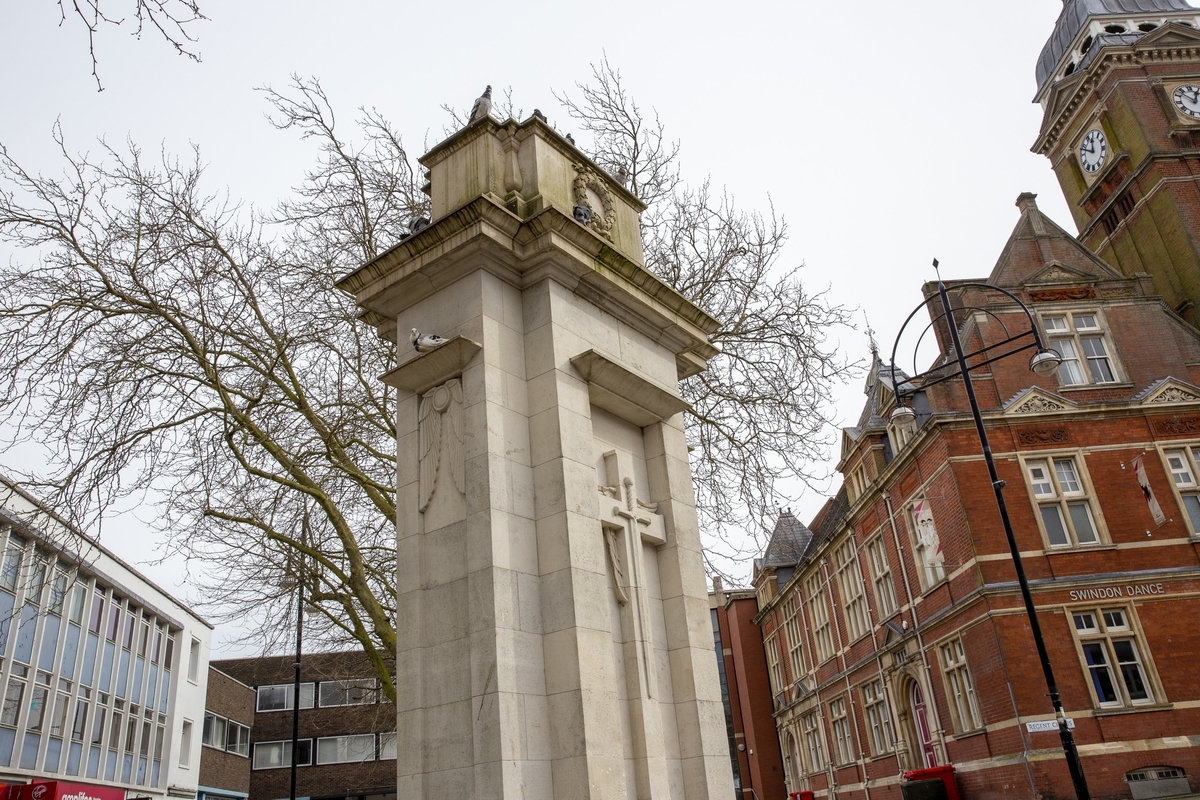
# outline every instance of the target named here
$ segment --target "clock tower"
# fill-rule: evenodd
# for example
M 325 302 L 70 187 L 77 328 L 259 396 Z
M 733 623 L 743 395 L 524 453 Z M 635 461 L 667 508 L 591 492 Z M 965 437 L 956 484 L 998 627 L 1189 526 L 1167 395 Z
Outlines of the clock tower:
M 1079 239 L 1091 250 L 1127 276 L 1148 272 L 1165 301 L 1194 325 L 1200 326 L 1200 11 L 1184 0 L 1064 0 L 1064 8 L 1037 64 L 1037 101 L 1043 107 L 1044 119 L 1033 151 L 1049 157 L 1079 229 Z

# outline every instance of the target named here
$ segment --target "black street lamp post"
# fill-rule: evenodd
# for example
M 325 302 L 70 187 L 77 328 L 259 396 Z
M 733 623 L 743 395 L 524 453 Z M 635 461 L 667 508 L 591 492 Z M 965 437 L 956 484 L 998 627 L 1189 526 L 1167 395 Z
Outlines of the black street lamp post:
M 891 371 L 898 405 L 892 416 L 893 421 L 910 420 L 916 416 L 911 408 L 900 403 L 902 398 L 928 386 L 961 376 L 987 467 L 1050 698 L 1054 708 L 1062 746 L 1078 800 L 1091 800 L 1077 748 L 1065 714 L 1003 494 L 1005 482 L 999 478 L 970 375 L 971 370 L 1025 350 L 1037 348 L 1029 367 L 1035 373 L 1045 376 L 1053 374 L 1061 363 L 1060 355 L 1045 346 L 1031 312 L 1015 295 L 1001 288 L 982 283 L 962 283 L 959 288 L 974 288 L 1003 293 L 1019 306 L 1028 320 L 1028 330 L 1013 335 L 992 311 L 976 307 L 966 307 L 962 310 L 980 311 L 999 321 L 1007 335 L 1005 339 L 969 354 L 964 353 L 946 286 L 939 278 L 937 289 L 943 311 L 930 323 L 931 327 L 944 318 L 958 365 L 957 373 L 942 365 L 905 380 L 902 388 L 895 380 L 896 349 L 905 330 L 915 315 L 933 301 L 932 296 L 912 312 L 902 327 L 892 352 Z M 968 358 L 977 360 L 969 365 Z

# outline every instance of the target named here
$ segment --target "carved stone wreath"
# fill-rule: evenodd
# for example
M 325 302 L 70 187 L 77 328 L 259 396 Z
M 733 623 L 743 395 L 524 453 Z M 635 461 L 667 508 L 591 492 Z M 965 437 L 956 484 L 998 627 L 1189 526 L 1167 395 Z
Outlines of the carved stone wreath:
M 612 230 L 616 221 L 615 200 L 605 181 L 588 167 L 581 164 L 573 164 L 577 174 L 573 184 L 574 203 L 576 207 L 584 207 L 590 209 L 592 213 L 587 221 L 580 220 L 582 224 L 594 230 L 601 236 L 607 239 L 612 240 Z M 602 209 L 594 208 L 589 197 L 589 189 L 599 197 Z

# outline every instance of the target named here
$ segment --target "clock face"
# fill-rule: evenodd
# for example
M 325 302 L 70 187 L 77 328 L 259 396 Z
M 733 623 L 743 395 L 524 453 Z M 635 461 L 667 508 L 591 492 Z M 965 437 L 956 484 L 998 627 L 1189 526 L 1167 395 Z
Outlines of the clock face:
M 1200 87 L 1193 85 L 1183 85 L 1176 88 L 1171 95 L 1175 105 L 1184 115 L 1196 119 L 1200 119 Z
M 1092 129 L 1084 137 L 1080 147 L 1080 161 L 1084 170 L 1090 174 L 1097 173 L 1106 162 L 1108 145 L 1106 138 L 1100 129 Z

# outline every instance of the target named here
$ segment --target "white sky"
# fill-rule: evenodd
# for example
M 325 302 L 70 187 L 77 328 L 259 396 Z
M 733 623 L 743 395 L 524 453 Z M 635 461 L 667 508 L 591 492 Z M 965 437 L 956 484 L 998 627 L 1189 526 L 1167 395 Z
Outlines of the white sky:
M 49 129 L 60 119 L 72 151 L 94 150 L 97 137 L 183 154 L 195 143 L 208 165 L 209 188 L 267 207 L 298 183 L 314 152 L 308 144 L 270 127 L 257 86 L 285 87 L 292 72 L 319 77 L 347 126 L 359 105 L 375 106 L 400 129 L 414 154 L 440 139 L 446 118 L 439 104 L 468 107 L 486 84 L 514 88 L 514 100 L 527 114 L 537 106 L 565 133 L 573 128 L 550 94 L 590 77 L 589 64 L 607 54 L 642 107 L 656 109 L 673 137 L 682 139 L 684 176 L 697 180 L 709 175 L 745 208 L 766 208 L 769 199 L 791 227 L 788 262 L 805 262 L 806 286 L 854 308 L 860 331 L 866 314 L 885 352 L 931 274 L 930 261 L 937 256 L 947 278 L 985 277 L 1019 217 L 1013 202 L 1023 190 L 1038 193 L 1041 208 L 1070 231 L 1075 230 L 1047 160 L 1028 152 L 1040 126 L 1041 110 L 1033 104 L 1035 60 L 1061 9 L 1060 0 L 1009 0 L 1003 4 L 949 0 L 815 0 L 670 3 L 618 0 L 602 3 L 466 2 L 446 3 L 289 0 L 199 0 L 210 21 L 195 26 L 202 64 L 178 57 L 155 34 L 133 40 L 131 23 L 104 32 L 98 42 L 103 93 L 94 88 L 84 28 L 72 20 L 61 26 L 54 0 L 0 0 L 0 141 L 27 167 L 56 168 Z M 188 600 L 177 565 L 146 566 L 149 545 L 136 524 L 105 533 L 103 543 Z M 851 425 L 861 409 L 860 381 L 837 393 L 837 414 Z M 865 333 L 840 332 L 842 350 L 856 359 L 867 356 Z M 824 500 L 809 492 L 794 507 L 806 521 Z M 116 12 L 133 0 L 106 0 Z

